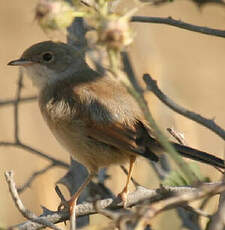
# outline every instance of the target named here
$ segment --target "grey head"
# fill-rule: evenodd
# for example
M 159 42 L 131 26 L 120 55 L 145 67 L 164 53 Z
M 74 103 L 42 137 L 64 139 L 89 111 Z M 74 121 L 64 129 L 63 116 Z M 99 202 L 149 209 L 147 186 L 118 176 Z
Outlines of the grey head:
M 44 87 L 45 85 L 63 78 L 68 78 L 76 72 L 81 71 L 88 67 L 84 59 L 78 50 L 74 47 L 65 43 L 49 41 L 45 41 L 36 44 L 25 50 L 21 57 L 8 63 L 8 65 L 21 66 L 25 68 L 29 77 L 30 77 L 34 85 L 40 88 Z

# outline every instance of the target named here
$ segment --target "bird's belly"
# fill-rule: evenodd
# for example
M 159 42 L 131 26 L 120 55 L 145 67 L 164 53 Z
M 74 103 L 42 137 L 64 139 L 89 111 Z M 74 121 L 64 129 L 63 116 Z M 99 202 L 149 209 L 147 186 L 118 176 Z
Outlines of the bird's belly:
M 77 124 L 73 123 L 73 125 L 65 125 L 52 128 L 50 124 L 52 132 L 58 141 L 72 156 L 75 160 L 86 166 L 89 171 L 97 172 L 99 168 L 109 166 L 113 164 L 121 164 L 126 163 L 129 159 L 129 154 L 121 151 L 116 148 L 93 139 L 88 137 L 85 133 L 85 129 L 80 125 L 78 120 Z

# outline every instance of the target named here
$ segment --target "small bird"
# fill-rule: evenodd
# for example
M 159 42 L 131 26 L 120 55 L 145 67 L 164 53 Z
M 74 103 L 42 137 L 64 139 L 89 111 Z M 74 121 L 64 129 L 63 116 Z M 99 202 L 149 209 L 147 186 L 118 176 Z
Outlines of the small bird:
M 163 149 L 160 144 L 153 136 L 150 128 L 144 117 L 143 113 L 136 101 L 118 81 L 110 75 L 99 73 L 93 70 L 88 66 L 80 52 L 74 47 L 70 45 L 58 42 L 46 41 L 35 44 L 27 49 L 18 60 L 11 61 L 7 65 L 17 66 L 21 66 L 25 68 L 34 85 L 39 89 L 39 102 L 40 110 L 46 122 L 53 134 L 61 145 L 71 154 L 74 159 L 88 168 L 89 176 L 69 201 L 70 208 L 75 206 L 80 193 L 96 174 L 100 168 L 109 166 L 115 164 L 121 165 L 128 162 L 130 166 L 125 186 L 120 194 L 124 202 L 126 202 L 129 181 L 130 181 L 135 161 L 138 156 L 142 156 L 156 162 L 158 161 L 160 153 Z M 173 143 L 175 148 L 182 156 L 196 160 L 217 167 L 224 168 L 224 161 L 210 154 L 185 146 Z

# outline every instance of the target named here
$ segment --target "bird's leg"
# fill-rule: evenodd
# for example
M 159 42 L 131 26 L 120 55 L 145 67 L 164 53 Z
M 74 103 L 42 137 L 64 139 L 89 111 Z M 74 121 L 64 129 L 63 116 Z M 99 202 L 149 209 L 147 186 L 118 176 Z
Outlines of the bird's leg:
M 85 188 L 90 182 L 94 176 L 96 174 L 94 173 L 90 173 L 87 178 L 86 178 L 84 182 L 75 193 L 71 198 L 69 201 L 61 202 L 61 203 L 58 208 L 59 211 L 60 209 L 61 211 L 62 207 L 67 208 L 69 208 L 70 214 L 71 215 L 74 211 L 76 207 L 76 203 L 80 195 Z
M 134 166 L 136 158 L 135 156 L 131 156 L 130 159 L 129 169 L 126 182 L 125 186 L 122 191 L 123 192 L 119 193 L 119 195 L 121 198 L 123 202 L 123 206 L 126 207 L 127 199 L 127 195 L 129 191 L 128 190 L 129 183 L 131 179 Z
M 79 188 L 76 192 L 71 198 L 68 202 L 70 214 L 70 229 L 72 230 L 76 229 L 76 211 L 75 213 L 76 205 L 77 201 L 80 195 L 85 188 L 90 182 L 94 176 L 96 174 L 94 173 L 90 173 L 88 177 L 86 178 L 84 182 Z
M 80 195 L 87 185 L 88 185 L 95 175 L 94 173 L 90 173 L 88 177 L 86 178 L 84 182 L 79 188 L 76 192 L 71 198 L 68 202 L 70 210 L 70 215 L 72 212 L 74 208 L 75 210 L 76 204 L 76 203 Z

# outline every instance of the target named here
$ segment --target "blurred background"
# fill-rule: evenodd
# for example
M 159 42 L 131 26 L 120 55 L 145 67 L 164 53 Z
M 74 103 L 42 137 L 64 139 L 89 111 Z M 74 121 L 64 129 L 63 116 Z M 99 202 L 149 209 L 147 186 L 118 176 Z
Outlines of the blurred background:
M 225 95 L 225 43 L 224 39 L 200 34 L 165 25 L 153 24 L 133 23 L 134 41 L 128 49 L 137 75 L 141 78 L 143 73 L 149 72 L 157 81 L 160 87 L 164 92 L 178 103 L 208 118 L 214 118 L 221 127 L 225 127 L 225 105 L 224 101 Z M 49 39 L 40 28 L 34 20 L 34 11 L 37 1 L 22 0 L 18 1 L 0 1 L 0 75 L 1 79 L 0 90 L 0 100 L 9 99 L 15 97 L 17 85 L 18 69 L 7 66 L 8 62 L 19 57 L 24 50 L 34 43 Z M 22 222 L 24 219 L 17 210 L 10 196 L 4 176 L 4 171 L 12 169 L 15 173 L 15 180 L 18 185 L 22 185 L 34 171 L 44 168 L 48 162 L 23 150 L 10 147 L 0 147 L 0 227 L 4 227 Z M 186 141 L 189 145 L 222 157 L 224 153 L 224 142 L 210 131 L 176 114 L 164 106 L 151 94 L 147 93 L 151 111 L 163 130 L 169 127 L 183 133 Z M 180 0 L 157 7 L 146 6 L 138 11 L 135 15 L 166 17 L 171 16 L 175 19 L 181 19 L 182 21 L 198 25 L 221 29 L 225 29 L 225 8 L 215 4 L 208 4 L 200 9 L 191 1 L 185 0 Z M 69 163 L 69 154 L 64 151 L 51 134 L 41 117 L 37 102 L 36 101 L 29 103 L 21 104 L 19 111 L 19 134 L 23 142 L 55 157 Z M 40 205 L 44 205 L 50 209 L 55 210 L 60 202 L 54 190 L 55 182 L 64 175 L 65 170 L 58 168 L 54 168 L 36 179 L 29 189 L 22 193 L 21 197 L 27 207 L 37 214 L 41 213 Z M 135 166 L 134 178 L 142 185 L 149 188 L 155 188 L 159 186 L 159 182 L 154 172 L 144 159 L 140 159 Z M 11 106 L 0 107 L 0 141 L 12 141 L 14 129 L 13 110 Z M 158 216 L 153 223 L 159 229 L 181 229 L 181 223 L 174 211 L 169 211 Z M 113 171 L 113 176 L 106 182 L 116 195 L 121 189 L 126 175 L 121 175 L 121 169 L 117 167 L 111 167 L 108 172 L 110 176 Z M 199 163 L 202 174 L 209 177 L 214 181 L 220 180 L 220 174 L 213 168 Z M 34 95 L 38 93 L 29 80 L 25 78 L 22 96 Z M 92 220 L 93 226 L 103 225 L 110 221 L 105 218 L 97 215 Z M 118 7 L 123 10 L 131 8 L 135 2 L 123 0 Z M 209 204 L 206 211 L 213 212 L 216 208 L 216 201 L 212 200 Z M 61 228 L 67 228 L 62 223 Z M 131 184 L 130 190 L 134 189 Z

